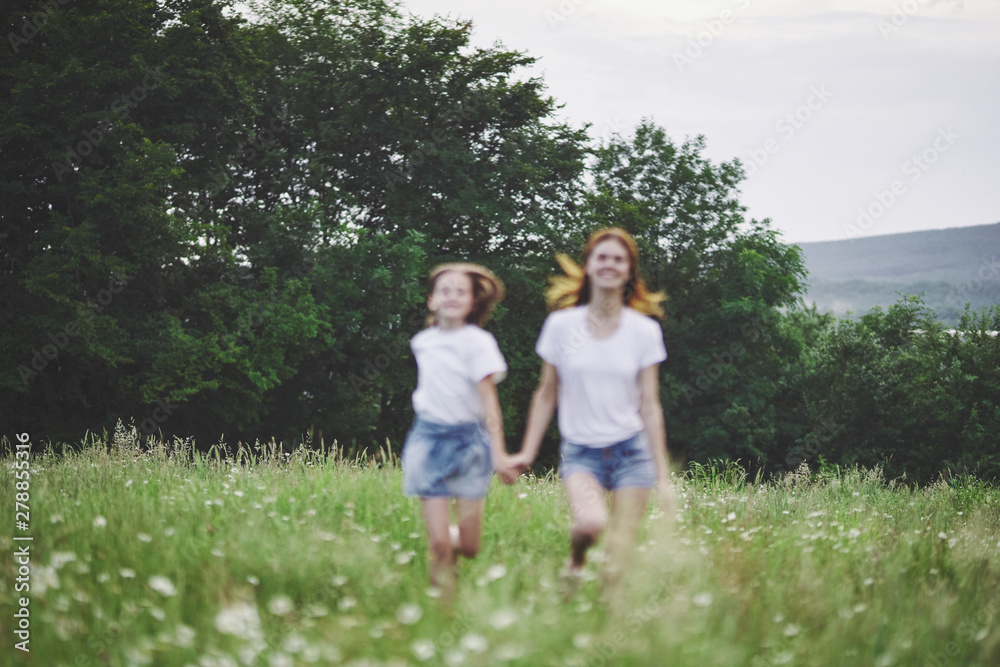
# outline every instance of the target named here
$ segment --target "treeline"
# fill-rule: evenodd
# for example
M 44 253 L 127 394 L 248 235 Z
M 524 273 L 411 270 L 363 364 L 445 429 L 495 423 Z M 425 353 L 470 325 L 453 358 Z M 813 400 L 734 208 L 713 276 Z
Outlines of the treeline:
M 1000 422 L 1000 345 L 983 331 L 1000 329 L 997 311 L 963 319 L 964 336 L 943 336 L 933 316 L 911 300 L 853 322 L 837 322 L 801 305 L 805 274 L 800 251 L 782 243 L 768 221 L 748 220 L 738 199 L 741 163 L 707 161 L 702 137 L 675 141 L 651 121 L 600 143 L 562 121 L 541 80 L 523 75 L 529 54 L 469 47 L 470 23 L 409 16 L 401 6 L 381 0 L 261 0 L 247 19 L 222 0 L 48 2 L 14 0 L 0 9 L 7 45 L 0 56 L 0 291 L 7 316 L 1 323 L 3 431 L 72 444 L 125 418 L 153 438 L 193 437 L 199 447 L 270 440 L 398 448 L 412 417 L 410 397 L 416 377 L 407 341 L 423 325 L 426 272 L 438 262 L 461 259 L 486 264 L 506 282 L 508 295 L 489 324 L 512 370 L 500 387 L 508 437 L 516 447 L 540 364 L 532 348 L 546 313 L 542 296 L 557 252 L 577 253 L 590 230 L 612 223 L 629 229 L 641 243 L 646 279 L 669 295 L 664 333 L 670 357 L 663 367 L 662 390 L 672 451 L 678 460 L 740 459 L 746 466 L 776 472 L 800 463 L 887 464 L 887 472 L 925 481 L 948 469 L 997 476 L 1000 464 L 994 445 Z M 557 442 L 554 427 L 544 449 L 551 463 Z

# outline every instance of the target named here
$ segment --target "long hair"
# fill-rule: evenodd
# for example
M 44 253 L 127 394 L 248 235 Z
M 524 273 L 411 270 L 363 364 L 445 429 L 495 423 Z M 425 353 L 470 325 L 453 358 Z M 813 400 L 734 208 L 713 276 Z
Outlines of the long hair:
M 557 254 L 556 258 L 566 275 L 550 278 L 550 286 L 546 293 L 546 298 L 550 311 L 588 304 L 591 298 L 591 284 L 584 268 L 594 248 L 602 241 L 613 239 L 621 243 L 626 249 L 629 260 L 629 279 L 624 287 L 623 299 L 626 305 L 642 314 L 662 319 L 664 315 L 661 303 L 666 297 L 663 292 L 650 293 L 639 273 L 639 256 L 638 247 L 633 237 L 623 229 L 615 227 L 610 227 L 596 230 L 589 238 L 583 250 L 583 266 L 577 264 L 565 254 Z
M 444 274 L 450 271 L 460 272 L 470 277 L 473 287 L 473 307 L 466 319 L 467 323 L 482 326 L 489 318 L 494 308 L 505 296 L 505 290 L 502 281 L 485 267 L 471 263 L 448 263 L 435 266 L 429 274 L 429 287 L 428 294 L 433 293 L 438 279 Z M 432 313 L 426 318 L 426 327 L 437 325 L 436 315 Z

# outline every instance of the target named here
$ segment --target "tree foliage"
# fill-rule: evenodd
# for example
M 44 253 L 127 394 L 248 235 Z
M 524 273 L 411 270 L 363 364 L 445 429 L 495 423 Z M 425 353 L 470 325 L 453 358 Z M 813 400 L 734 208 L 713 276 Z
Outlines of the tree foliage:
M 965 315 L 961 336 L 946 337 L 932 316 L 912 301 L 841 324 L 801 305 L 804 273 L 801 252 L 782 242 L 767 220 L 750 220 L 739 201 L 740 163 L 708 161 L 703 136 L 677 142 L 652 121 L 598 143 L 557 117 L 558 107 L 540 79 L 522 74 L 534 58 L 499 46 L 472 48 L 469 22 L 410 16 L 390 0 L 255 0 L 246 14 L 226 0 L 52 2 L 41 12 L 37 0 L 15 0 L 0 7 L 7 43 L 0 56 L 0 299 L 12 317 L 0 322 L 0 346 L 7 364 L 0 378 L 0 398 L 14 427 L 40 438 L 76 442 L 85 434 L 131 418 L 147 436 L 193 436 L 200 446 L 270 439 L 294 443 L 305 437 L 355 448 L 400 444 L 413 414 L 409 402 L 416 374 L 408 343 L 424 322 L 425 276 L 434 263 L 457 260 L 484 263 L 505 281 L 508 295 L 489 324 L 511 368 L 500 390 L 509 440 L 520 436 L 540 364 L 533 347 L 546 313 L 543 296 L 556 251 L 577 254 L 592 229 L 618 224 L 636 235 L 648 283 L 667 294 L 664 334 L 669 355 L 661 379 L 672 452 L 681 460 L 741 459 L 746 467 L 780 471 L 803 460 L 887 466 L 925 480 L 941 469 L 996 471 L 997 386 L 996 312 Z M 553 423 L 542 456 L 553 463 L 559 436 Z
M 664 328 L 669 357 L 662 376 L 672 450 L 682 458 L 700 460 L 717 457 L 740 458 L 752 465 L 764 463 L 788 439 L 780 420 L 789 418 L 782 411 L 787 401 L 786 369 L 799 358 L 804 342 L 795 327 L 790 326 L 784 310 L 796 306 L 804 271 L 800 252 L 781 243 L 767 221 L 748 220 L 737 196 L 743 170 L 737 161 L 713 164 L 702 155 L 705 145 L 703 136 L 676 144 L 655 124 L 644 120 L 631 138 L 615 136 L 596 150 L 593 191 L 586 197 L 585 216 L 595 224 L 620 224 L 637 236 L 645 265 L 642 270 L 654 289 L 662 289 L 667 295 Z
M 957 330 L 947 331 L 918 296 L 904 296 L 886 311 L 877 308 L 857 321 L 844 320 L 829 328 L 810 352 L 811 368 L 804 374 L 803 401 L 811 422 L 828 425 L 821 433 L 813 432 L 789 452 L 790 462 L 826 460 L 841 465 L 885 466 L 887 473 L 924 483 L 938 477 L 973 473 L 995 479 L 1000 478 L 1000 468 L 995 435 L 1000 424 L 1000 342 L 995 332 L 1000 328 L 1000 307 L 977 313 L 966 311 Z

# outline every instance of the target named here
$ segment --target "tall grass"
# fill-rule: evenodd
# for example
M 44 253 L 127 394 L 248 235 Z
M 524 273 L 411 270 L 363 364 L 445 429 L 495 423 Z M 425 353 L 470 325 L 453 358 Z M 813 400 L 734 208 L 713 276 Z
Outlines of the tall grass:
M 717 464 L 677 476 L 679 511 L 673 527 L 652 505 L 640 536 L 622 601 L 606 604 L 599 587 L 599 547 L 584 586 L 566 601 L 557 576 L 567 554 L 569 515 L 563 491 L 554 476 L 524 478 L 511 488 L 494 483 L 487 501 L 483 548 L 478 558 L 461 564 L 457 596 L 449 608 L 428 589 L 426 546 L 418 502 L 402 497 L 400 472 L 388 454 L 345 460 L 337 451 L 284 453 L 267 445 L 197 456 L 185 442 L 145 450 L 135 431 L 121 428 L 108 441 L 93 439 L 83 451 L 33 453 L 31 482 L 31 652 L 15 650 L 13 614 L 23 593 L 13 592 L 17 566 L 8 556 L 0 569 L 0 663 L 47 665 L 571 665 L 1000 665 L 1000 492 L 971 478 L 917 489 L 886 481 L 879 470 L 798 471 L 770 483 L 748 479 L 737 465 Z M 0 495 L 7 516 L 14 520 L 13 460 L 7 457 Z M 7 555 L 15 550 L 11 529 L 0 537 Z

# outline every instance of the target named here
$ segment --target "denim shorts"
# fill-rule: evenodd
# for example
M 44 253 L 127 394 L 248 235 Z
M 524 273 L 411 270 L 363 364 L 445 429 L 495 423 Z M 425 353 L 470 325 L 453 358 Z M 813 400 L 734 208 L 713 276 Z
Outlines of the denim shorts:
M 486 496 L 493 469 L 488 433 L 482 423 L 474 422 L 451 425 L 432 422 L 418 416 L 409 431 L 401 455 L 404 495 L 412 497 L 452 497 L 466 499 L 480 499 Z
M 655 484 L 655 464 L 644 431 L 630 438 L 607 446 L 598 447 L 575 444 L 563 440 L 560 447 L 560 476 L 565 481 L 572 473 L 585 472 L 592 474 L 606 490 L 613 490 L 623 488 L 653 488 Z

